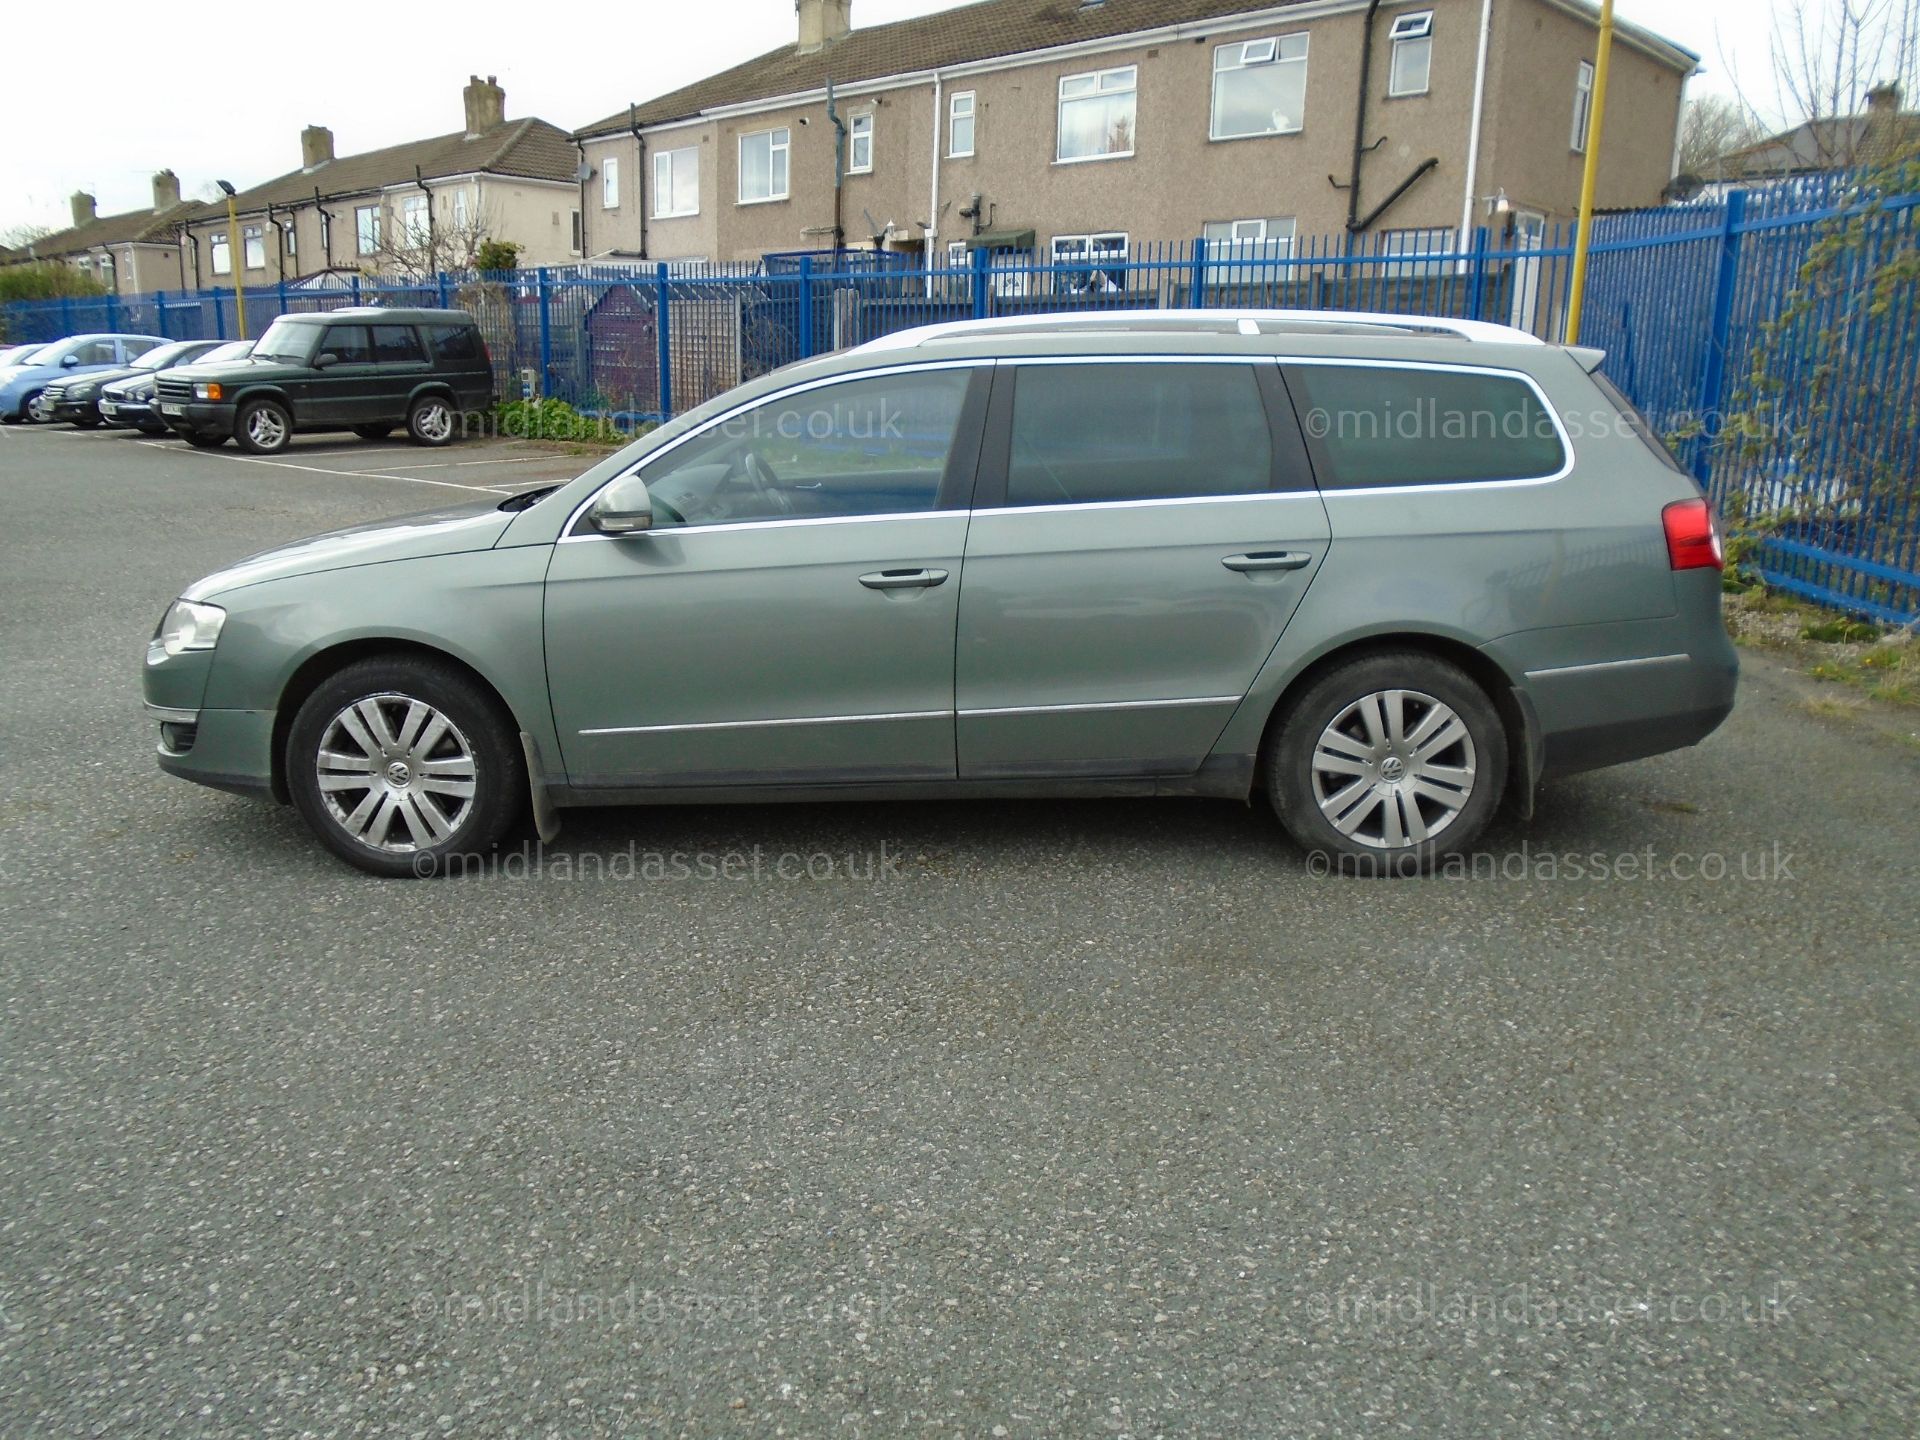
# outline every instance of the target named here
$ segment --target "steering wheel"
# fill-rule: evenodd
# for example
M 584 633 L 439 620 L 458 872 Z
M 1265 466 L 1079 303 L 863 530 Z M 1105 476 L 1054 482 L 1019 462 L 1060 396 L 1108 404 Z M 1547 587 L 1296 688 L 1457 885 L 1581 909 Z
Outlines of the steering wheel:
M 778 478 L 765 461 L 753 451 L 747 451 L 744 458 L 745 473 L 757 497 L 768 507 L 777 513 L 789 515 L 796 513 L 792 497 L 779 486 Z

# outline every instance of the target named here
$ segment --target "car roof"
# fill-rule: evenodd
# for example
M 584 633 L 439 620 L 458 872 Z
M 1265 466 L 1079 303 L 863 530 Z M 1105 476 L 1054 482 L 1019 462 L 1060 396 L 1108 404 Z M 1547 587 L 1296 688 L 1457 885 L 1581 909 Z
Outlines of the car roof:
M 378 320 L 399 323 L 476 324 L 474 317 L 464 310 L 399 307 L 357 306 L 310 312 L 284 314 L 279 319 L 301 323 L 322 323 L 344 319 Z

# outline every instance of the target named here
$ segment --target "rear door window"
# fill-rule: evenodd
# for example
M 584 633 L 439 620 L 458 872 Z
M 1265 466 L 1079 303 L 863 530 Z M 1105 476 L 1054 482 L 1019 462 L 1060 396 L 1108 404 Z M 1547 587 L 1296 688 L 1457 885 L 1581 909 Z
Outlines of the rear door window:
M 478 361 L 480 354 L 480 344 L 477 331 L 472 326 L 433 326 L 429 330 L 435 358 L 444 361 Z
M 424 362 L 425 355 L 416 331 L 409 325 L 376 325 L 371 327 L 374 356 L 377 363 L 397 363 Z
M 1568 456 L 1559 429 L 1535 388 L 1518 375 L 1452 368 L 1367 364 L 1297 363 L 1285 370 L 1322 489 L 1337 490 L 1545 479 L 1559 474 Z
M 1252 364 L 1144 363 L 1025 364 L 1017 366 L 1007 468 L 1006 505 L 1037 506 L 1257 494 L 1274 489 L 1274 442 Z

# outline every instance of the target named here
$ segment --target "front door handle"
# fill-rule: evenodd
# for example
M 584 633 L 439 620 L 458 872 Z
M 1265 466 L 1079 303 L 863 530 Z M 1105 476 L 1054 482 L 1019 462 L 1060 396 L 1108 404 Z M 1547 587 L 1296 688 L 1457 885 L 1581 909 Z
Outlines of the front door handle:
M 1224 557 L 1221 563 L 1227 568 L 1236 572 L 1275 571 L 1297 570 L 1307 567 L 1312 561 L 1311 554 L 1303 552 L 1255 552 Z
M 859 577 L 859 583 L 868 588 L 878 590 L 890 590 L 933 587 L 944 583 L 948 577 L 948 571 L 941 569 L 902 569 L 870 573 Z

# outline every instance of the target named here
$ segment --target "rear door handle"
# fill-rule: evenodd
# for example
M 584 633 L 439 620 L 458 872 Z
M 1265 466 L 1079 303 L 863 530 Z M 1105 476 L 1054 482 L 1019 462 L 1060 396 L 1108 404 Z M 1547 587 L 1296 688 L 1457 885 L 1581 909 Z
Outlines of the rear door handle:
M 935 587 L 943 583 L 948 579 L 948 571 L 941 569 L 902 569 L 869 573 L 859 577 L 859 583 L 868 588 L 878 590 L 888 590 Z
M 1228 569 L 1239 572 L 1299 570 L 1306 567 L 1312 562 L 1312 555 L 1302 552 L 1255 552 L 1224 557 L 1221 563 Z

